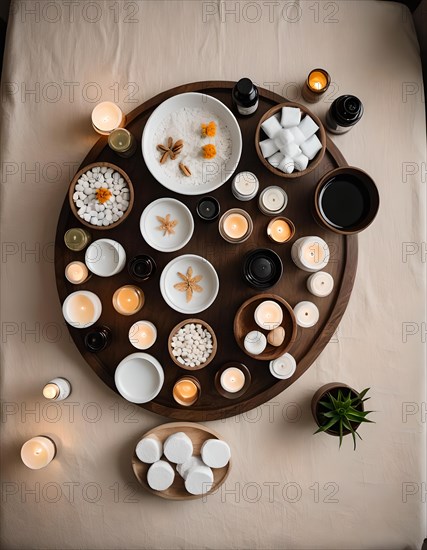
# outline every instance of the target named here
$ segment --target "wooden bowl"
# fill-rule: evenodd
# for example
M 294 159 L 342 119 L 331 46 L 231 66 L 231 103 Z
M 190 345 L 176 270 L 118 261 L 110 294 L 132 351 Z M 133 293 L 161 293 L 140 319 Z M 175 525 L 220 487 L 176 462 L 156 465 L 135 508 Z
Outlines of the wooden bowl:
M 135 451 L 132 460 L 132 465 L 135 476 L 142 487 L 151 493 L 165 499 L 174 500 L 192 500 L 202 498 L 216 491 L 225 481 L 228 476 L 231 466 L 231 459 L 225 467 L 212 469 L 214 477 L 213 485 L 209 492 L 202 495 L 192 495 L 186 491 L 183 478 L 176 472 L 174 481 L 170 488 L 164 491 L 158 491 L 151 489 L 147 482 L 147 474 L 150 464 L 143 463 L 139 460 Z M 211 439 L 222 439 L 220 435 L 211 429 L 200 424 L 187 422 L 174 422 L 161 425 L 145 433 L 140 439 L 149 435 L 156 435 L 162 443 L 172 434 L 181 431 L 187 434 L 193 442 L 193 454 L 199 457 L 201 447 L 206 440 Z M 171 466 L 175 469 L 175 464 L 171 463 Z M 167 460 L 163 455 L 162 460 Z
M 192 371 L 200 370 L 206 367 L 214 358 L 216 354 L 217 350 L 217 341 L 215 333 L 211 326 L 206 322 L 200 319 L 194 318 L 190 318 L 183 321 L 177 324 L 172 330 L 169 335 L 168 342 L 168 348 L 169 354 L 172 360 L 176 365 L 185 370 Z M 181 328 L 189 323 L 200 324 L 211 333 L 212 337 L 212 343 L 213 345 L 212 352 L 207 361 L 199 366 L 193 367 L 188 367 L 178 362 L 176 357 L 172 354 L 172 338 Z
M 75 175 L 70 184 L 69 189 L 69 203 L 72 212 L 80 223 L 93 230 L 106 230 L 114 228 L 121 224 L 128 216 L 132 209 L 134 202 L 134 189 L 131 181 L 128 175 L 120 167 L 108 162 L 95 162 L 97 163 L 92 163 L 79 170 Z M 77 214 L 78 208 L 73 199 L 73 195 L 75 191 L 75 186 L 79 178 L 86 172 L 95 167 L 106 167 L 118 172 L 124 179 L 129 189 L 130 195 L 128 208 L 121 218 L 115 222 L 107 226 L 96 226 L 86 221 Z
M 234 324 L 234 334 L 236 341 L 241 349 L 251 358 L 262 361 L 270 361 L 276 359 L 286 353 L 294 342 L 297 334 L 297 324 L 292 308 L 284 299 L 277 295 L 265 293 L 257 295 L 244 302 L 235 315 Z M 258 355 L 254 355 L 247 352 L 244 346 L 244 340 L 246 335 L 253 330 L 257 330 L 267 336 L 269 331 L 263 329 L 257 325 L 254 319 L 254 314 L 255 310 L 260 303 L 267 300 L 273 300 L 281 305 L 283 313 L 283 320 L 281 325 L 285 330 L 285 338 L 281 346 L 275 347 L 268 343 L 264 352 Z
M 320 163 L 324 156 L 326 149 L 326 133 L 323 125 L 319 118 L 304 106 L 298 103 L 290 102 L 286 102 L 277 105 L 268 110 L 261 118 L 258 123 L 255 133 L 255 148 L 259 158 L 263 165 L 272 173 L 280 177 L 291 179 L 299 178 L 313 171 Z M 298 107 L 304 115 L 309 115 L 319 127 L 319 129 L 316 134 L 322 144 L 322 148 L 312 160 L 308 164 L 307 168 L 302 171 L 295 171 L 289 174 L 282 172 L 271 165 L 263 156 L 258 142 L 268 138 L 261 128 L 261 124 L 267 119 L 279 112 L 284 107 Z

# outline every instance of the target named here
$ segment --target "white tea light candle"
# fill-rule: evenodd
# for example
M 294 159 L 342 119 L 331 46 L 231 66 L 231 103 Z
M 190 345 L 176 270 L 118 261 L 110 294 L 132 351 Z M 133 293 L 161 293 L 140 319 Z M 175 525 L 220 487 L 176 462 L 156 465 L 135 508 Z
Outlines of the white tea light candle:
M 320 314 L 318 309 L 316 305 L 309 301 L 302 301 L 297 304 L 294 308 L 294 313 L 296 318 L 297 324 L 303 328 L 309 328 L 313 326 L 318 322 Z
M 65 276 L 68 281 L 73 284 L 82 284 L 88 279 L 89 275 L 89 271 L 87 267 L 84 263 L 79 261 L 69 263 L 66 267 L 65 272 Z
M 259 197 L 259 208 L 263 214 L 268 215 L 276 215 L 281 212 L 285 209 L 287 205 L 288 199 L 286 192 L 281 188 L 277 186 L 270 186 L 263 190 Z
M 21 448 L 21 459 L 26 466 L 31 469 L 40 469 L 46 467 L 53 459 L 56 453 L 56 447 L 53 441 L 45 436 L 38 436 L 27 441 Z
M 328 273 L 321 271 L 311 274 L 307 281 L 307 289 L 314 295 L 318 297 L 325 297 L 330 295 L 334 287 L 334 280 L 332 276 Z
M 319 237 L 315 236 L 309 236 L 298 239 L 293 245 L 291 251 L 291 256 L 293 261 L 298 268 L 308 272 L 314 272 L 319 271 L 325 268 L 329 261 L 330 253 L 327 243 Z
M 70 395 L 71 391 L 71 385 L 69 381 L 63 378 L 59 377 L 52 380 L 45 385 L 43 389 L 43 396 L 47 399 L 51 400 L 60 401 L 66 399 Z
M 124 125 L 125 118 L 120 108 L 116 104 L 106 101 L 108 102 L 102 102 L 95 106 L 92 112 L 92 125 L 96 132 L 102 135 L 109 135 L 112 131 L 121 126 Z
M 297 366 L 295 358 L 289 353 L 285 353 L 285 354 L 278 358 L 274 360 L 270 361 L 269 365 L 271 374 L 275 377 L 281 379 L 288 379 L 293 375 L 296 370 L 296 366 Z
M 258 191 L 259 187 L 259 183 L 258 179 L 254 173 L 246 171 L 237 174 L 234 178 L 232 182 L 232 192 L 235 197 L 236 198 L 241 201 L 247 201 L 253 199 L 256 195 Z
M 256 323 L 260 327 L 265 330 L 272 330 L 278 327 L 282 323 L 283 319 L 283 312 L 281 306 L 275 302 L 271 300 L 266 300 L 258 305 L 254 313 L 254 319 Z
M 240 369 L 233 367 L 228 367 L 221 375 L 220 380 L 220 384 L 222 388 L 226 391 L 230 393 L 236 393 L 240 391 L 244 387 L 245 383 L 245 375 Z
M 137 322 L 132 325 L 129 331 L 129 340 L 134 347 L 138 349 L 143 350 L 150 348 L 155 342 L 157 338 L 157 330 L 154 324 L 149 321 L 142 320 Z

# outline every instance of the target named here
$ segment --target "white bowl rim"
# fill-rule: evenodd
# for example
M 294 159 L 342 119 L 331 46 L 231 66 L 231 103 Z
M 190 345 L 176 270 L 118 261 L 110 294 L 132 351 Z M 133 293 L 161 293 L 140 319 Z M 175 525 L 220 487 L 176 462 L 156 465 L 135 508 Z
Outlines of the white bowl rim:
M 116 387 L 120 395 L 125 399 L 130 402 L 138 404 L 142 403 L 146 403 L 153 400 L 160 392 L 164 383 L 164 371 L 159 361 L 153 355 L 143 352 L 135 352 L 123 358 L 117 366 L 115 371 L 114 378 Z M 136 399 L 138 400 L 128 398 L 132 396 L 120 385 L 119 378 L 121 372 L 125 367 L 127 362 L 136 359 L 141 359 L 151 364 L 157 372 L 159 379 L 158 389 L 149 396 L 149 398 L 144 397 L 144 400 Z
M 119 242 L 113 239 L 105 238 L 100 238 L 90 243 L 86 250 L 85 255 L 85 263 L 89 270 L 94 274 L 101 277 L 109 277 L 114 275 L 120 272 L 123 268 L 126 261 L 126 253 L 123 245 Z M 90 267 L 96 265 L 96 262 L 91 262 L 88 258 L 89 250 L 95 247 L 95 245 L 103 246 L 103 244 L 107 244 L 111 246 L 117 250 L 118 256 L 118 262 L 114 270 L 108 272 L 108 274 L 102 273 L 93 269 Z

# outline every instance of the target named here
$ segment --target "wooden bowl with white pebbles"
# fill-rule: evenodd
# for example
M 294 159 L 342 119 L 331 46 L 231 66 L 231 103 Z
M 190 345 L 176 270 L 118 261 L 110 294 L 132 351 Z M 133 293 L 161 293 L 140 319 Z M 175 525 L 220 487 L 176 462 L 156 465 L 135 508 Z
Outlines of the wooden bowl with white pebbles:
M 131 212 L 134 202 L 134 188 L 128 175 L 120 168 L 112 163 L 104 162 L 97 162 L 88 165 L 78 171 L 71 182 L 69 189 L 69 202 L 71 210 L 80 223 L 91 229 L 104 230 L 115 228 L 125 220 Z
M 135 476 L 142 487 L 153 494 L 169 500 L 189 500 L 201 498 L 209 495 L 216 491 L 225 481 L 228 476 L 231 466 L 231 451 L 229 446 L 215 431 L 200 424 L 187 422 L 176 422 L 163 424 L 147 432 L 141 437 L 136 446 L 132 460 L 132 465 Z
M 170 356 L 174 363 L 183 369 L 190 371 L 194 371 L 202 369 L 208 365 L 215 357 L 217 350 L 217 339 L 214 331 L 208 323 L 200 319 L 194 318 L 189 318 L 179 323 L 171 330 L 168 340 L 168 348 Z

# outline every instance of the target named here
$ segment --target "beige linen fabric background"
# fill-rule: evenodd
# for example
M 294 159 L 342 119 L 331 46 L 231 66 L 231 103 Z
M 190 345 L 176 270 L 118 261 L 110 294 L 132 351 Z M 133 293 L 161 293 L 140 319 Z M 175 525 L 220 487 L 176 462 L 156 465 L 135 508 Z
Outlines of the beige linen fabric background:
M 12 3 L 2 87 L 1 118 L 2 189 L 1 204 L 2 234 L 2 539 L 4 548 L 63 549 L 209 548 L 214 549 L 418 549 L 425 533 L 425 380 L 424 357 L 426 136 L 421 68 L 417 41 L 409 12 L 399 4 L 386 2 L 220 2 L 214 1 L 54 2 L 29 1 Z M 135 481 L 129 459 L 140 434 L 167 420 L 127 403 L 102 383 L 85 363 L 67 334 L 55 286 L 52 246 L 57 219 L 71 176 L 97 138 L 89 123 L 94 100 L 116 100 L 125 112 L 163 90 L 191 81 L 251 77 L 260 85 L 299 100 L 298 90 L 311 67 L 326 66 L 333 78 L 332 92 L 312 109 L 323 118 L 332 99 L 345 92 L 362 97 L 366 111 L 363 120 L 347 135 L 332 138 L 350 163 L 368 171 L 378 184 L 382 203 L 376 222 L 360 236 L 360 255 L 355 289 L 337 334 L 307 373 L 276 399 L 247 414 L 208 424 L 231 443 L 234 467 L 223 489 L 205 501 L 168 502 L 141 491 Z M 343 381 L 359 389 L 370 386 L 376 424 L 362 427 L 357 453 L 348 439 L 339 451 L 337 439 L 324 435 L 311 436 L 315 428 L 310 412 L 310 399 L 316 389 L 329 381 Z M 40 433 L 52 436 L 58 444 L 57 458 L 43 471 L 31 471 L 20 462 L 19 451 L 24 441 Z M 40 396 L 43 383 L 60 374 L 72 381 L 73 395 L 60 405 L 49 404 Z

